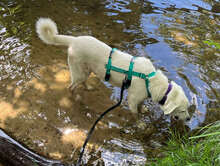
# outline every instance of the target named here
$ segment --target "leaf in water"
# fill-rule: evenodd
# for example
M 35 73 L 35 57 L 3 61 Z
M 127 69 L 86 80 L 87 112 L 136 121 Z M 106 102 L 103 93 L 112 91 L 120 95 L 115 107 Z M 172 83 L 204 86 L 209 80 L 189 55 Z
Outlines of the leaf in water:
M 19 12 L 21 9 L 22 5 L 21 4 L 17 5 L 14 9 L 15 13 Z
M 11 15 L 15 14 L 19 12 L 22 6 L 22 4 L 21 6 L 20 4 L 12 8 L 9 8 L 10 14 Z
M 22 25 L 26 24 L 23 22 L 18 23 L 21 25 Z
M 210 45 L 210 46 L 214 46 L 219 49 L 220 49 L 220 43 L 215 42 L 211 40 L 207 40 L 202 42 L 205 42 L 203 43 Z
M 12 31 L 14 35 L 16 35 L 18 31 L 16 27 L 12 27 L 11 30 Z

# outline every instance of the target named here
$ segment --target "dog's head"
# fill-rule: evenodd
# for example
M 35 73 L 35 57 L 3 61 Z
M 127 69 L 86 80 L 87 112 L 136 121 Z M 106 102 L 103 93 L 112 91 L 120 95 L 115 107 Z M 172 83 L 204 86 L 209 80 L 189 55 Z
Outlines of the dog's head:
M 188 112 L 189 102 L 182 88 L 174 82 L 172 80 L 171 85 L 172 83 L 172 88 L 168 95 L 167 94 L 167 99 L 163 106 L 162 104 L 161 107 L 161 108 L 164 112 L 164 114 L 169 114 L 176 120 L 181 120 L 185 122 L 189 121 L 190 119 L 189 113 Z

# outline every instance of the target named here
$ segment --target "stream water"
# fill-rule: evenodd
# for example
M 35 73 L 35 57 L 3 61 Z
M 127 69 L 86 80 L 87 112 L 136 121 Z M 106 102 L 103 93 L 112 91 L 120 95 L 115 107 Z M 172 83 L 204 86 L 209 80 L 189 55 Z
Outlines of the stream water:
M 220 95 L 220 50 L 202 42 L 206 40 L 211 40 L 220 43 L 220 0 L 159 0 L 155 1 L 151 0 L 54 0 L 0 0 L 0 126 L 12 136 L 39 154 L 49 158 L 56 159 L 69 163 L 75 162 L 89 128 L 98 116 L 118 99 L 120 92 L 120 88 L 112 86 L 99 80 L 92 75 L 86 83 L 93 87 L 89 92 L 84 86 L 80 86 L 73 95 L 67 88 L 70 82 L 67 61 L 66 48 L 46 45 L 38 38 L 35 29 L 35 23 L 39 17 L 49 17 L 57 23 L 60 34 L 77 36 L 84 35 L 91 35 L 111 46 L 136 56 L 143 56 L 151 59 L 155 66 L 166 74 L 169 79 L 173 80 L 182 86 L 187 96 L 196 109 L 191 113 L 192 117 L 188 127 L 194 129 L 200 125 L 220 119 Z M 140 127 L 134 122 L 125 102 L 123 106 L 109 114 L 98 126 L 90 142 L 83 161 L 91 165 L 144 165 L 149 158 L 162 156 L 161 147 L 165 145 L 171 125 L 169 117 L 164 117 L 161 111 L 157 105 L 148 100 L 144 103 L 150 111 L 140 114 L 139 120 L 145 124 L 145 128 Z

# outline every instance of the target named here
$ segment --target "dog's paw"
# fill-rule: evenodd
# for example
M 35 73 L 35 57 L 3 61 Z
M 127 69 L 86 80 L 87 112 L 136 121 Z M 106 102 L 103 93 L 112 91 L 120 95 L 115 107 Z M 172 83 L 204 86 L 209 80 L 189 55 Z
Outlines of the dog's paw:
M 137 122 L 137 127 L 142 130 L 144 130 L 147 126 L 148 125 L 144 122 L 140 120 L 138 121 Z
M 98 86 L 100 82 L 98 78 L 96 77 L 89 77 L 89 79 L 85 82 L 85 86 L 87 90 L 92 91 L 98 89 Z
M 89 91 L 91 91 L 95 90 L 95 87 L 89 84 L 86 84 L 86 89 Z
M 82 101 L 82 95 L 81 97 L 78 93 L 75 97 L 75 101 L 77 102 Z
M 67 88 L 71 91 L 73 92 L 75 88 L 75 86 L 73 84 L 72 82 L 70 85 L 69 84 Z
M 149 110 L 147 106 L 145 105 L 143 105 L 141 109 L 141 113 L 145 113 L 149 112 Z

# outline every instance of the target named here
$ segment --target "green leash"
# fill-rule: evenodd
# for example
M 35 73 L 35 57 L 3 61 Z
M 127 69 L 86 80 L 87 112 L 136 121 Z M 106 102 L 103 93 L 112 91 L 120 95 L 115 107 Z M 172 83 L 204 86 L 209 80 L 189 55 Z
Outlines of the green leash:
M 113 48 L 110 53 L 109 60 L 108 58 L 108 62 L 105 66 L 106 70 L 105 81 L 109 81 L 110 77 L 110 72 L 111 70 L 117 72 L 127 75 L 127 78 L 128 82 L 126 86 L 126 88 L 129 88 L 130 84 L 131 84 L 132 76 L 135 76 L 145 80 L 146 87 L 147 91 L 149 97 L 151 97 L 151 94 L 149 90 L 149 78 L 153 77 L 154 75 L 155 77 L 156 72 L 151 72 L 151 73 L 147 75 L 143 73 L 133 71 L 133 69 L 134 61 L 135 57 L 132 58 L 130 62 L 129 69 L 128 71 L 114 66 L 112 66 L 112 55 L 116 50 L 116 48 Z

